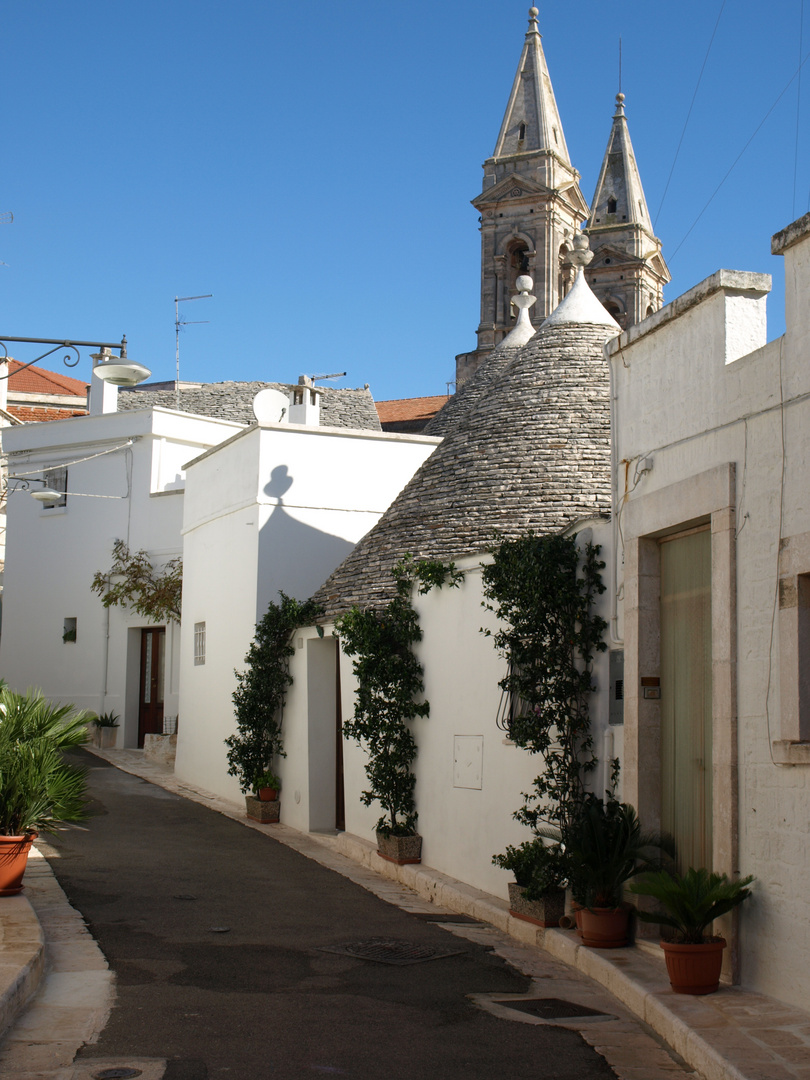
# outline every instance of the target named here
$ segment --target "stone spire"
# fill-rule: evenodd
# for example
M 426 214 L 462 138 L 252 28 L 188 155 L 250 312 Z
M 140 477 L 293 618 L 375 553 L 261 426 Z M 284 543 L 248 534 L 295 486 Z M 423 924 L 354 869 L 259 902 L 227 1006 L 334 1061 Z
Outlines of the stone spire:
M 616 110 L 586 229 L 595 258 L 585 273 L 593 291 L 623 328 L 636 323 L 662 306 L 664 286 L 671 278 L 661 252 L 661 244 L 654 233 L 624 110 L 625 94 L 616 95 Z
M 512 302 L 518 276 L 530 274 L 535 282 L 536 305 L 530 315 L 535 329 L 561 300 L 574 278 L 566 261 L 572 238 L 588 215 L 588 207 L 579 188 L 579 175 L 570 160 L 537 25 L 538 9 L 530 8 L 529 25 L 493 156 L 484 162 L 483 192 L 472 202 L 481 215 L 481 314 L 476 351 L 457 356 L 456 371 L 457 388 L 478 369 L 482 361 L 514 328 L 520 308 Z
M 545 150 L 549 155 L 549 161 L 544 163 L 548 168 L 556 159 L 565 165 L 570 173 L 571 167 L 560 118 L 543 50 L 537 21 L 538 9 L 532 6 L 529 11 L 529 26 L 502 124 L 491 160 Z M 556 186 L 549 176 L 548 186 Z

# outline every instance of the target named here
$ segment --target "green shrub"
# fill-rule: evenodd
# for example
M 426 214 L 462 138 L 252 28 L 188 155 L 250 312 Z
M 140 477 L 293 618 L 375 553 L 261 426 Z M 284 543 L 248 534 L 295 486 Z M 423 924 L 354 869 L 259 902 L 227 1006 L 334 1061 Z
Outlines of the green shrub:
M 80 821 L 86 814 L 86 783 L 83 771 L 65 761 L 64 751 L 86 742 L 89 713 L 75 711 L 72 706 L 58 706 L 49 701 L 38 691 L 29 690 L 25 695 L 12 692 L 5 686 L 0 686 L 0 834 L 15 836 L 43 831 L 54 831 L 59 822 Z

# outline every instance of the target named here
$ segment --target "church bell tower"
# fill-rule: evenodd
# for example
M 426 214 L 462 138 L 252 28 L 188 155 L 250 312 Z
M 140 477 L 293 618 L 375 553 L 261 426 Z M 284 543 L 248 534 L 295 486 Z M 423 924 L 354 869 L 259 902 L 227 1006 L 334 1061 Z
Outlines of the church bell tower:
M 571 164 L 539 33 L 536 7 L 531 8 L 522 53 L 493 155 L 484 162 L 483 192 L 472 202 L 481 215 L 481 311 L 477 349 L 456 357 L 456 389 L 476 371 L 482 360 L 513 329 L 519 313 L 512 303 L 517 277 L 527 273 L 534 279 L 537 301 L 531 320 L 537 328 L 563 297 L 574 276 L 568 259 L 573 237 L 590 213 L 579 187 L 580 174 Z

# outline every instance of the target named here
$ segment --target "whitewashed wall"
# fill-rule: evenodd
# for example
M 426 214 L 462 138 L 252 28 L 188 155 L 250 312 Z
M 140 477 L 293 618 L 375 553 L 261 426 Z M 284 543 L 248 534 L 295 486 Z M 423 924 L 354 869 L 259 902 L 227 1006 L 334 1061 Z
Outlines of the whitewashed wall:
M 495 723 L 502 691 L 497 684 L 506 673 L 506 661 L 497 654 L 492 639 L 479 632 L 482 627 L 496 627 L 495 617 L 482 606 L 481 559 L 472 556 L 457 563 L 466 576 L 459 589 L 444 588 L 413 598 L 424 637 L 416 649 L 424 670 L 425 697 L 430 703 L 430 716 L 412 722 L 419 753 L 415 762 L 418 829 L 423 838 L 422 861 L 441 872 L 505 899 L 511 874 L 492 865 L 492 855 L 530 838 L 530 832 L 511 817 L 541 769 L 541 759 L 513 745 Z M 301 830 L 334 828 L 334 694 L 317 689 L 319 685 L 330 687 L 334 644 L 329 627 L 322 642 L 312 629 L 300 633 L 291 669 L 295 682 L 289 696 L 284 725 L 287 756 L 281 767 L 285 795 L 282 801 L 282 821 Z M 382 812 L 379 804 L 363 807 L 359 795 L 368 786 L 365 773 L 366 753 L 354 741 L 343 740 L 346 832 L 374 841 L 374 827 Z M 356 685 L 351 658 L 341 653 L 342 716 L 348 720 L 353 714 Z M 607 693 L 596 693 L 592 700 L 592 722 L 597 754 L 602 750 L 602 733 L 607 722 Z M 611 542 L 609 524 L 590 522 L 580 535 L 606 546 Z M 599 691 L 606 690 L 608 675 L 607 653 L 598 656 L 593 677 Z M 594 773 L 594 788 L 600 788 L 602 771 Z M 602 597 L 600 612 L 607 618 L 607 601 Z
M 180 677 L 181 711 L 175 768 L 177 775 L 226 797 L 239 798 L 238 782 L 227 774 L 225 738 L 235 731 L 232 697 L 236 684 L 234 669 L 241 670 L 258 621 L 281 590 L 302 601 L 312 594 L 368 531 L 440 440 L 423 437 L 282 424 L 253 427 L 188 464 L 185 495 L 183 637 Z M 206 624 L 207 652 L 205 665 L 194 665 L 192 630 L 198 621 Z M 302 794 L 301 810 L 308 813 L 308 803 Z
M 16 491 L 9 499 L 3 630 L 0 646 L 0 673 L 15 690 L 38 686 L 49 697 L 98 712 L 113 711 L 123 718 L 118 745 L 137 745 L 137 718 L 139 630 L 148 621 L 124 608 L 105 609 L 90 587 L 95 572 L 111 566 L 113 540 L 124 539 L 132 550 L 146 549 L 158 565 L 181 553 L 182 492 L 179 488 L 176 464 L 238 429 L 239 425 L 179 415 L 160 409 L 118 414 L 113 413 L 6 429 L 2 434 L 12 473 L 42 475 L 42 471 L 68 462 L 68 497 L 66 507 L 46 510 L 25 491 Z M 166 716 L 178 713 L 179 633 L 170 627 L 167 638 Z M 65 617 L 77 619 L 77 642 L 62 642 Z
M 736 545 L 736 624 L 725 629 L 736 633 L 736 688 L 738 789 L 727 794 L 739 874 L 756 874 L 755 896 L 741 912 L 740 967 L 742 983 L 792 1003 L 810 1002 L 810 944 L 807 897 L 810 892 L 810 846 L 806 843 L 810 798 L 810 758 L 801 746 L 781 754 L 806 763 L 779 763 L 779 741 L 783 739 L 779 681 L 789 657 L 780 655 L 778 569 L 780 541 L 810 533 L 810 402 L 803 396 L 810 394 L 810 217 L 806 218 L 799 243 L 785 251 L 787 335 L 766 345 L 762 312 L 769 281 L 764 275 L 719 273 L 618 340 L 611 352 L 617 402 L 616 451 L 621 495 L 626 460 L 631 488 L 624 517 L 643 533 L 645 507 L 683 499 L 684 524 L 700 513 L 699 504 L 711 470 L 733 466 Z M 636 461 L 647 456 L 651 469 L 637 477 Z M 624 581 L 624 596 L 636 596 L 638 582 Z

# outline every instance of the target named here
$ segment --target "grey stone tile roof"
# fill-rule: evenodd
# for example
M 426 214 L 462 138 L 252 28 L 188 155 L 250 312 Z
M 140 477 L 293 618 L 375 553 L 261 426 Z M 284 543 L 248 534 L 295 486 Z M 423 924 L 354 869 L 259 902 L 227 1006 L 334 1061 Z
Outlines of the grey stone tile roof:
M 269 387 L 286 392 L 293 388 L 289 385 L 272 382 L 225 382 L 180 386 L 180 409 L 184 412 L 247 424 L 255 423 L 252 407 L 253 399 L 259 391 Z M 372 396 L 368 389 L 349 389 L 322 387 L 321 410 L 321 426 L 380 431 L 380 423 Z M 176 395 L 173 389 L 136 389 L 119 391 L 118 411 L 128 411 L 158 406 L 171 409 L 176 408 Z
M 519 349 L 504 347 L 503 343 L 486 356 L 472 377 L 468 379 L 425 426 L 422 433 L 431 436 L 445 436 L 458 425 L 461 421 L 478 403 L 481 398 L 488 393 L 493 383 L 502 370 L 515 356 Z
M 392 597 L 391 567 L 404 554 L 449 560 L 486 551 L 499 537 L 514 538 L 529 531 L 548 532 L 561 530 L 580 518 L 610 511 L 610 427 L 609 372 L 601 347 L 612 331 L 600 325 L 562 324 L 542 330 L 495 371 L 478 398 L 413 477 L 379 521 L 314 595 L 331 618 L 355 604 L 375 607 Z

